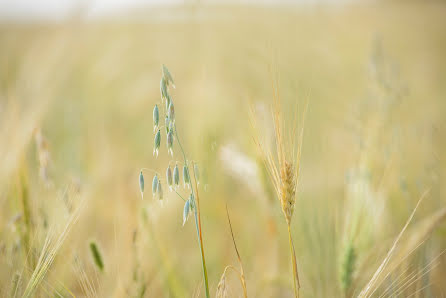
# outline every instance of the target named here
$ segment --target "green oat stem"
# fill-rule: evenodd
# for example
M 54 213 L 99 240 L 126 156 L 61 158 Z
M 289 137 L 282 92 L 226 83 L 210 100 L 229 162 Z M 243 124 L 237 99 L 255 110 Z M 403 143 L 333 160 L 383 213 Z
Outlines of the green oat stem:
M 196 199 L 196 208 L 194 208 L 194 213 L 196 228 L 197 236 L 200 248 L 201 257 L 203 272 L 205 286 L 206 298 L 210 298 L 208 281 L 208 277 L 206 263 L 205 258 L 201 224 L 200 207 L 197 182 L 195 178 L 195 172 L 194 174 L 194 182 L 196 190 L 196 196 L 194 193 L 194 189 L 195 188 L 191 187 L 192 193 Z M 184 159 L 184 163 L 188 169 L 189 173 L 189 167 L 187 159 L 183 148 L 179 138 L 177 128 L 174 124 L 175 135 Z

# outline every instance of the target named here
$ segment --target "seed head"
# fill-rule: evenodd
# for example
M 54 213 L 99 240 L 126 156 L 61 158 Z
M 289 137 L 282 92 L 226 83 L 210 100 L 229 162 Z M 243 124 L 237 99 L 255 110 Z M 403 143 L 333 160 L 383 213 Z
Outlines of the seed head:
M 167 135 L 167 147 L 168 153 L 170 153 L 172 157 L 173 155 L 173 138 L 174 140 L 172 130 L 170 130 Z
M 170 122 L 173 123 L 175 122 L 175 111 L 173 102 L 170 102 L 168 110 L 168 117 Z
M 185 203 L 183 211 L 183 226 L 184 226 L 190 214 L 191 209 L 190 200 L 187 200 Z
M 165 79 L 167 83 L 167 85 L 172 84 L 172 87 L 175 88 L 174 82 L 172 76 L 166 66 L 163 64 L 162 68 L 163 76 Z
M 189 196 L 190 206 L 190 207 L 192 211 L 195 207 L 195 198 L 193 193 L 192 192 Z
M 176 189 L 179 185 L 180 176 L 179 171 L 178 164 L 176 164 L 174 168 L 173 175 L 175 187 Z
M 142 172 L 141 170 L 139 177 L 139 184 L 142 198 L 143 200 L 144 186 L 144 177 Z
M 155 175 L 152 182 L 152 195 L 155 196 L 159 182 L 157 175 Z
M 158 181 L 157 189 L 157 193 L 156 191 L 158 199 L 161 200 L 163 199 L 163 192 L 161 182 L 162 181 Z
M 158 128 L 159 124 L 159 110 L 157 105 L 156 104 L 153 110 L 153 119 L 154 131 Z
M 167 116 L 166 114 L 165 120 L 165 124 L 166 134 L 170 131 L 170 122 L 168 117 Z
M 169 165 L 166 171 L 166 180 L 170 191 L 172 191 L 173 181 L 172 169 L 170 167 L 170 165 Z
M 299 179 L 300 165 L 303 139 L 304 123 L 306 108 L 304 112 L 301 124 L 300 132 L 299 132 L 297 119 L 294 119 L 294 124 L 289 127 L 285 125 L 278 89 L 274 88 L 274 103 L 273 114 L 275 145 L 274 151 L 269 148 L 263 146 L 264 140 L 257 136 L 256 141 L 257 145 L 261 152 L 263 160 L 267 169 L 281 206 L 283 213 L 288 225 L 290 225 L 296 200 L 296 191 Z M 256 120 L 252 113 L 252 121 L 255 128 Z
M 164 100 L 164 99 L 167 98 L 167 94 L 168 96 L 166 81 L 164 77 L 162 77 L 160 83 L 160 87 L 161 99 Z
M 166 110 L 168 110 L 169 106 L 172 101 L 172 100 L 169 94 L 167 92 L 166 99 Z
M 158 130 L 155 136 L 154 141 L 154 148 L 153 152 L 154 156 L 156 152 L 156 156 L 158 156 L 160 144 L 161 142 L 161 137 L 160 130 Z
M 185 188 L 187 184 L 188 189 L 190 185 L 190 177 L 188 168 L 185 164 L 183 167 L 183 180 L 184 186 Z
M 287 161 L 286 160 L 281 168 L 280 179 L 281 183 L 280 188 L 280 199 L 282 210 L 285 216 L 287 223 L 290 224 L 294 209 L 295 201 L 296 186 L 295 171 L 293 164 Z

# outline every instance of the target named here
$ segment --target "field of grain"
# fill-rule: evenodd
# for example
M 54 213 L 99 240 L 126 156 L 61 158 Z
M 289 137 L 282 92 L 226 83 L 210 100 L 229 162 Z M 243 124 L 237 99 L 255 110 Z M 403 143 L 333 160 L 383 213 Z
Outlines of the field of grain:
M 384 3 L 336 6 L 236 6 L 168 7 L 135 11 L 125 17 L 85 20 L 77 17 L 60 23 L 0 23 L 0 297 L 206 297 L 202 260 L 193 214 L 183 226 L 184 201 L 166 185 L 166 167 L 179 161 L 181 178 L 178 193 L 187 200 L 192 190 L 183 187 L 182 163 L 184 159 L 175 136 L 172 156 L 168 154 L 163 127 L 158 158 L 154 153 L 153 109 L 156 103 L 160 109 L 160 124 L 164 125 L 164 110 L 160 92 L 163 63 L 172 75 L 176 88 L 168 88 L 175 106 L 175 125 L 189 163 L 196 163 L 200 173 L 199 184 L 191 187 L 199 193 L 201 230 L 210 296 L 231 297 L 247 297 L 294 297 L 292 260 L 286 221 L 261 149 L 256 144 L 259 140 L 275 157 L 274 104 L 279 96 L 285 130 L 297 123 L 297 133 L 284 134 L 285 142 L 295 142 L 302 149 L 290 233 L 293 239 L 301 297 L 444 297 L 446 291 L 446 4 L 440 1 Z M 164 199 L 152 196 L 152 170 L 160 173 Z M 243 279 L 227 216 L 226 205 L 243 270 Z M 142 167 L 145 187 L 142 200 L 139 179 Z

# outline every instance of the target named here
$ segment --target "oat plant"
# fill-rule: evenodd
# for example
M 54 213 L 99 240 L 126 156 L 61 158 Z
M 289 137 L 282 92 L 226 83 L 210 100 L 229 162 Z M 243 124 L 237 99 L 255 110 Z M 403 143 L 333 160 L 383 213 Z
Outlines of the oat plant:
M 293 275 L 293 284 L 295 297 L 299 297 L 300 284 L 298 275 L 296 255 L 291 233 L 291 225 L 296 199 L 296 192 L 299 180 L 299 175 L 304 123 L 304 117 L 299 131 L 298 126 L 297 116 L 290 130 L 283 118 L 279 93 L 275 84 L 273 84 L 273 93 L 274 97 L 272 111 L 272 115 L 274 127 L 274 135 L 275 151 L 272 151 L 261 139 L 260 135 L 256 135 L 255 142 L 260 151 L 271 180 L 274 187 L 275 193 L 280 203 L 283 214 L 287 225 Z M 254 112 L 251 112 L 251 118 L 254 129 L 258 131 Z M 304 116 L 306 112 L 305 108 Z
M 162 139 L 161 134 L 165 135 L 167 153 L 174 159 L 174 143 L 178 145 L 181 161 L 173 160 L 169 162 L 166 169 L 165 176 L 158 172 L 151 169 L 142 168 L 139 177 L 139 182 L 142 199 L 143 198 L 145 182 L 144 178 L 143 171 L 148 171 L 155 174 L 152 180 L 152 196 L 162 202 L 164 197 L 162 177 L 166 177 L 165 182 L 166 190 L 173 192 L 184 201 L 183 216 L 183 226 L 191 214 L 193 214 L 195 221 L 196 232 L 200 250 L 204 281 L 206 297 L 210 297 L 209 290 L 207 270 L 205 259 L 201 223 L 199 194 L 198 190 L 199 176 L 197 163 L 187 158 L 185 151 L 180 141 L 175 118 L 175 108 L 173 100 L 169 92 L 170 87 L 175 88 L 174 82 L 172 76 L 166 66 L 162 65 L 162 76 L 160 84 L 161 101 L 153 108 L 153 119 L 154 141 L 153 153 L 157 158 L 160 150 Z M 180 194 L 179 190 L 180 182 L 180 173 L 179 164 L 182 166 L 183 184 L 187 196 Z M 164 120 L 164 128 L 160 120 L 160 113 L 163 112 Z M 172 168 L 171 163 L 175 165 Z

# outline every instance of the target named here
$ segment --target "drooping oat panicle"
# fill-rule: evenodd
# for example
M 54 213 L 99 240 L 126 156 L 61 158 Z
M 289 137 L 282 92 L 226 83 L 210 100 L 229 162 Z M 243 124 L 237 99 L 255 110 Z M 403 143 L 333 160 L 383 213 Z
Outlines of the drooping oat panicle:
M 205 258 L 201 222 L 198 191 L 198 168 L 193 172 L 195 179 L 195 189 L 191 184 L 191 179 L 189 167 L 193 166 L 187 157 L 179 138 L 177 128 L 175 122 L 175 109 L 171 95 L 169 93 L 171 87 L 175 88 L 172 76 L 165 65 L 161 65 L 163 74 L 160 82 L 161 104 L 165 119 L 166 141 L 168 154 L 173 155 L 173 141 L 177 143 L 182 155 L 183 161 L 183 178 L 184 186 L 192 190 L 189 199 L 185 200 L 179 192 L 175 191 L 176 194 L 186 202 L 183 211 L 183 225 L 186 221 L 188 216 L 193 212 L 196 225 L 197 237 L 199 241 L 201 260 L 203 272 L 205 293 L 207 298 L 210 298 L 207 270 Z M 172 174 L 172 170 L 169 165 L 166 171 L 166 183 L 171 191 L 174 183 L 176 190 L 179 184 L 180 176 L 178 164 L 176 164 Z M 159 111 L 156 106 L 154 112 L 154 128 L 158 130 L 154 138 L 154 145 L 153 154 L 158 156 L 161 139 L 159 123 Z M 152 182 L 152 190 L 153 196 L 161 200 L 163 199 L 163 187 L 159 178 L 156 174 Z

